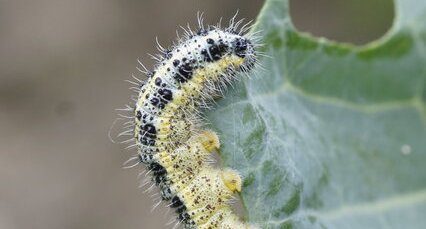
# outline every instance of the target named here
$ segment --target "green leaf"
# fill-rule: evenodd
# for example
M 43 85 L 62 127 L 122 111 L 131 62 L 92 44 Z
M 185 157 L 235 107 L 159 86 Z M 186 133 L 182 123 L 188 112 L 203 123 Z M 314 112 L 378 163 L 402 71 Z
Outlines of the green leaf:
M 227 92 L 226 98 L 220 101 L 217 108 L 208 114 L 213 127 L 220 135 L 222 144 L 221 155 L 225 165 L 239 170 L 244 178 L 242 197 L 247 220 L 262 228 L 373 228 L 426 228 L 426 22 L 426 1 L 404 0 L 394 1 L 396 18 L 392 29 L 381 39 L 361 47 L 338 43 L 298 32 L 291 23 L 287 0 L 268 0 L 257 19 L 254 30 L 261 30 L 264 46 L 262 51 L 271 57 L 260 57 L 260 62 L 264 69 L 258 69 L 254 75 Z

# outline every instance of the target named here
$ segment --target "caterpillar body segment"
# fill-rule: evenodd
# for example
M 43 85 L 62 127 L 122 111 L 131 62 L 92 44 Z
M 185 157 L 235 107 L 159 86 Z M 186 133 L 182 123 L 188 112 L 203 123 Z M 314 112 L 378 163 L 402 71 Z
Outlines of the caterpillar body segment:
M 184 37 L 171 49 L 158 48 L 163 53 L 158 58 L 158 62 L 154 71 L 143 70 L 150 77 L 140 88 L 133 112 L 134 118 L 134 125 L 133 132 L 140 162 L 145 164 L 152 175 L 152 182 L 160 188 L 161 197 L 171 208 L 175 209 L 178 221 L 187 229 L 228 229 L 253 228 L 242 221 L 231 211 L 230 201 L 235 193 L 241 192 L 241 176 L 235 171 L 228 168 L 218 168 L 213 166 L 211 155 L 219 149 L 220 145 L 219 138 L 215 132 L 208 130 L 203 130 L 203 118 L 200 111 L 208 107 L 215 98 L 222 96 L 226 86 L 238 79 L 238 72 L 249 72 L 254 66 L 256 62 L 256 38 L 243 34 L 247 31 L 247 27 L 238 28 L 242 21 L 235 22 L 235 17 L 230 22 L 229 27 L 211 26 L 204 28 L 201 17 L 199 17 L 199 31 L 187 31 Z

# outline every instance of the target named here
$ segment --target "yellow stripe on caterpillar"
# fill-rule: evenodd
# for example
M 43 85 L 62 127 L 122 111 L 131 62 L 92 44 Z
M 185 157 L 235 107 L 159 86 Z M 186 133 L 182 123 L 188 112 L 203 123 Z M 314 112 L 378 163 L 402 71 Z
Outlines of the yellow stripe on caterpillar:
M 238 77 L 237 72 L 247 72 L 254 67 L 256 60 L 256 41 L 253 37 L 245 35 L 246 29 L 238 29 L 239 22 L 235 22 L 233 18 L 229 27 L 223 29 L 217 26 L 210 26 L 205 29 L 201 22 L 198 32 L 189 31 L 172 49 L 159 48 L 162 52 L 154 71 L 150 72 L 143 66 L 145 73 L 150 77 L 140 88 L 133 112 L 134 116 L 134 127 L 133 131 L 140 161 L 146 164 L 152 175 L 152 180 L 160 188 L 162 199 L 169 202 L 170 207 L 175 208 L 179 221 L 183 224 L 185 229 L 237 229 L 250 227 L 241 221 L 231 210 L 229 201 L 234 193 L 241 191 L 241 178 L 237 171 L 228 168 L 224 169 L 214 168 L 208 161 L 212 161 L 211 154 L 219 149 L 220 145 L 218 136 L 212 131 L 201 129 L 202 121 L 200 110 L 206 107 L 223 92 L 224 87 Z

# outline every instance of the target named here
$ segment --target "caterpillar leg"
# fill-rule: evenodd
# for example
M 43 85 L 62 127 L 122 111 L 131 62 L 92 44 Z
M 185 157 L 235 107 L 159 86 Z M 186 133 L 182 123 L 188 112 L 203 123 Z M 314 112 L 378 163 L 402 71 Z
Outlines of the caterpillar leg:
M 223 182 L 228 189 L 233 192 L 241 192 L 241 186 L 242 184 L 241 177 L 238 172 L 237 172 L 234 170 L 227 168 L 221 173 L 221 178 Z
M 214 131 L 210 130 L 204 130 L 200 135 L 200 141 L 204 147 L 207 151 L 212 152 L 219 149 L 220 147 L 220 143 L 219 139 L 217 135 Z

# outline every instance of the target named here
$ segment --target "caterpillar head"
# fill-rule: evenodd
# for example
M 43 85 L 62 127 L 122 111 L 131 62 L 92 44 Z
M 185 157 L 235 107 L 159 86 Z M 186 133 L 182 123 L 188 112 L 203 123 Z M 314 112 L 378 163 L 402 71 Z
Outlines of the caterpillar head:
M 232 66 L 234 66 L 235 70 L 240 70 L 246 72 L 251 69 L 254 65 L 256 61 L 256 55 L 255 46 L 252 41 L 248 38 L 244 36 L 234 32 L 230 31 L 214 31 L 210 34 L 211 38 L 207 42 L 210 46 L 208 51 L 211 53 L 216 54 L 218 53 L 218 55 L 213 55 L 213 59 L 217 58 L 218 60 L 220 55 L 224 56 L 229 55 L 233 61 L 231 61 Z
M 243 71 L 247 71 L 252 68 L 256 60 L 256 53 L 254 47 L 254 46 L 250 40 L 242 36 L 237 35 L 233 40 L 231 43 L 231 47 L 233 54 L 241 58 L 243 58 L 243 63 L 240 69 Z

